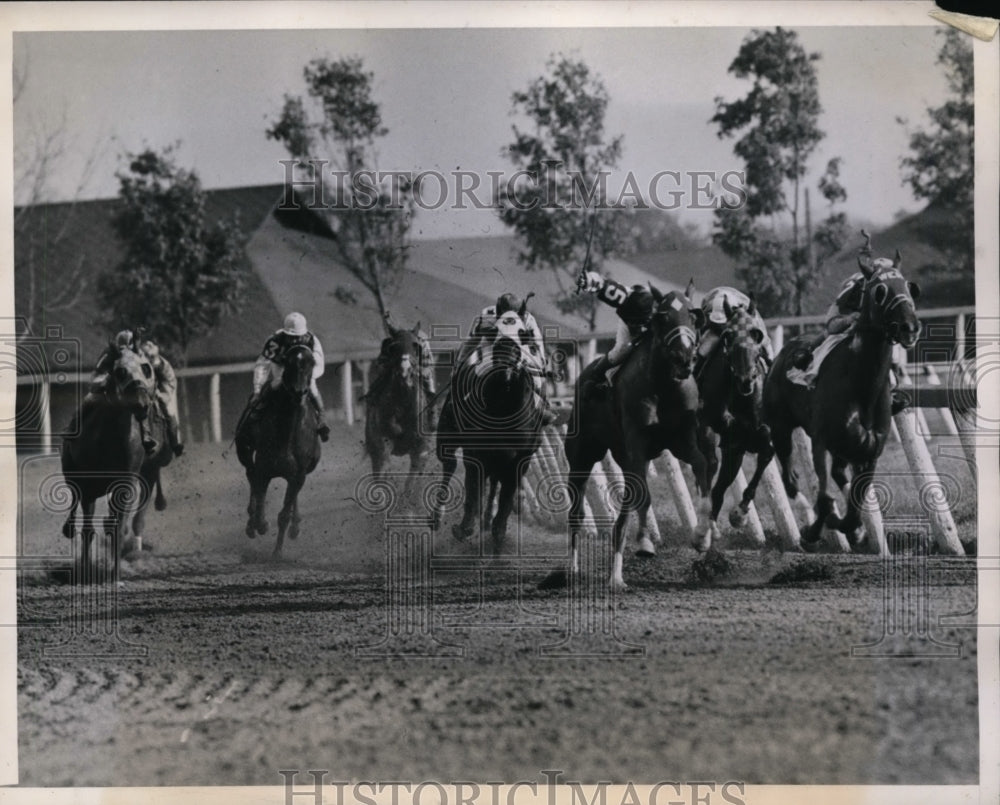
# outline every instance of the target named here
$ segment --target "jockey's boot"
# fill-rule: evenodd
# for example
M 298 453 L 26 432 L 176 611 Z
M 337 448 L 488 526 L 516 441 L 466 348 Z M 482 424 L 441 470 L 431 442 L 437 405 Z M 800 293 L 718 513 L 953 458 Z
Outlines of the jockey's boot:
M 310 394 L 311 399 L 316 413 L 316 418 L 317 432 L 322 442 L 328 442 L 330 435 L 330 429 L 325 419 L 325 413 L 321 401 L 317 398 L 315 394 Z
M 169 415 L 166 417 L 168 441 L 175 456 L 179 456 L 183 454 L 184 446 L 180 439 L 179 430 L 179 423 L 175 417 Z
M 611 362 L 606 354 L 601 356 L 593 370 L 591 384 L 585 391 L 586 392 L 603 390 L 610 387 L 610 381 L 607 376 L 607 372 L 611 367 Z
M 156 452 L 159 443 L 153 438 L 149 423 L 149 417 L 148 415 L 139 420 L 142 443 L 146 455 L 149 456 Z
M 897 388 L 891 390 L 891 414 L 894 416 L 912 405 L 909 395 Z

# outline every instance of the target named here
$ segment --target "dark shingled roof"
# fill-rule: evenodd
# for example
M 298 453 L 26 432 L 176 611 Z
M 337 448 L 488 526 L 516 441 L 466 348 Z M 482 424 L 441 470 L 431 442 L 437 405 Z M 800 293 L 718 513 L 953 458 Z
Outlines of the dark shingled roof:
M 328 225 L 306 210 L 291 211 L 279 209 L 284 187 L 272 185 L 207 191 L 207 209 L 210 220 L 237 214 L 247 239 L 246 248 L 251 267 L 245 307 L 239 315 L 226 318 L 214 333 L 193 343 L 188 353 L 188 366 L 253 361 L 268 334 L 281 326 L 284 315 L 293 309 L 302 312 L 330 355 L 369 354 L 379 346 L 383 331 L 373 303 L 360 283 L 339 263 Z M 18 315 L 27 316 L 34 279 L 36 316 L 32 333 L 42 336 L 48 327 L 59 327 L 71 353 L 71 363 L 88 372 L 111 334 L 101 326 L 95 288 L 98 275 L 121 259 L 122 250 L 110 224 L 117 199 L 38 205 L 17 210 L 24 218 L 15 239 L 15 304 Z M 580 321 L 561 315 L 553 301 L 554 280 L 548 272 L 530 272 L 517 263 L 514 237 L 477 238 L 413 241 L 401 283 L 387 295 L 387 304 L 397 324 L 406 327 L 420 322 L 428 332 L 436 325 L 456 326 L 464 336 L 475 315 L 507 290 L 523 295 L 535 291 L 529 306 L 542 328 L 557 327 L 561 336 L 585 336 Z M 654 282 L 665 292 L 680 287 L 622 261 L 612 260 L 605 265 L 605 273 L 626 284 Z M 45 310 L 44 300 L 57 294 L 76 272 L 83 284 L 74 306 Z M 617 326 L 613 309 L 599 307 L 598 332 L 609 333 Z M 339 287 L 353 292 L 358 302 L 352 305 L 336 293 Z M 70 296 L 77 292 L 74 280 Z

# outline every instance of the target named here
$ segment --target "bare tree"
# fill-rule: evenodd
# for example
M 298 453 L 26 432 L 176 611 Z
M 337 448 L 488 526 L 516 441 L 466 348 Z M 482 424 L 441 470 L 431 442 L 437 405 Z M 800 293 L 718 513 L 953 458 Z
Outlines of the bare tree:
M 75 217 L 77 204 L 92 179 L 105 149 L 96 143 L 87 152 L 76 179 L 75 186 L 65 203 L 68 207 L 58 219 L 48 219 L 55 227 L 32 226 L 32 216 L 37 214 L 37 206 L 54 201 L 52 183 L 65 169 L 73 140 L 64 105 L 49 119 L 23 119 L 14 146 L 14 222 L 16 271 L 25 289 L 23 305 L 19 306 L 18 314 L 27 324 L 26 330 L 18 334 L 18 339 L 35 332 L 40 322 L 76 305 L 88 286 L 85 259 L 81 254 L 68 264 L 52 266 L 45 256 L 61 245 L 68 235 Z M 23 109 L 24 90 L 30 79 L 30 64 L 26 58 L 13 66 L 13 98 L 15 118 Z

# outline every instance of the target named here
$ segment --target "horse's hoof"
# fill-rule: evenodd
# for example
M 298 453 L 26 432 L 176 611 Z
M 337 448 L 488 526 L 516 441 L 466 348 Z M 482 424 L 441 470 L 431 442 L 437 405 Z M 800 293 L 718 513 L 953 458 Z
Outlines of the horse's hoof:
M 623 580 L 612 578 L 609 582 L 608 589 L 614 593 L 620 593 L 628 591 L 629 587 Z
M 461 542 L 465 542 L 471 534 L 471 531 L 466 531 L 456 524 L 452 529 L 453 538 L 457 541 Z
M 538 583 L 537 589 L 541 590 L 558 589 L 562 589 L 568 586 L 569 580 L 569 573 L 565 570 L 556 570 L 551 572 Z
M 256 526 L 256 532 L 260 535 L 264 535 L 268 532 L 269 528 L 269 524 L 266 520 L 259 522 Z
M 299 528 L 296 524 L 290 527 L 287 533 L 288 538 L 294 540 L 298 538 L 299 532 Z
M 163 498 L 157 498 L 154 502 L 154 507 L 156 511 L 164 511 L 167 506 L 167 501 Z
M 64 525 L 61 530 L 62 535 L 64 538 L 72 540 L 74 537 L 74 529 L 70 528 L 68 525 Z
M 640 539 L 638 548 L 635 553 L 636 557 L 646 558 L 650 558 L 656 555 L 655 545 L 648 536 L 645 536 Z
M 246 536 L 250 539 L 254 539 L 256 535 L 253 524 L 248 524 L 245 530 Z
M 741 528 L 746 524 L 748 515 L 741 507 L 737 506 L 730 510 L 729 517 L 729 522 L 732 527 L 737 529 Z

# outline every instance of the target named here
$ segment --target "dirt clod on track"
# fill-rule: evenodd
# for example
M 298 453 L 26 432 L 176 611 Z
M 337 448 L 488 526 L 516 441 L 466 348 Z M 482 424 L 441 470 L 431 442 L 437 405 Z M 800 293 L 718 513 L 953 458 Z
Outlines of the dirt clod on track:
M 932 556 L 911 576 L 887 573 L 888 564 L 876 556 L 803 557 L 731 548 L 713 560 L 711 584 L 693 579 L 696 554 L 661 514 L 666 544 L 653 559 L 626 558 L 624 574 L 629 590 L 610 598 L 603 579 L 586 579 L 570 589 L 539 587 L 548 574 L 565 568 L 566 540 L 561 528 L 524 525 L 504 563 L 490 564 L 439 536 L 434 543 L 440 566 L 396 575 L 383 522 L 351 501 L 363 464 L 354 449 L 345 429 L 307 484 L 300 502 L 303 534 L 272 562 L 273 533 L 250 542 L 244 535 L 246 484 L 233 455 L 224 459 L 218 446 L 194 445 L 166 474 L 167 511 L 149 515 L 147 550 L 122 564 L 122 586 L 58 583 L 48 571 L 72 565 L 71 544 L 59 535 L 60 514 L 40 509 L 34 487 L 58 466 L 50 459 L 31 460 L 22 467 L 21 553 L 39 559 L 23 569 L 19 603 L 18 715 L 21 783 L 28 786 L 279 785 L 281 769 L 327 769 L 331 780 L 543 780 L 541 769 L 560 769 L 574 781 L 742 780 L 751 783 L 971 784 L 978 780 L 976 645 L 972 622 L 976 598 L 974 561 Z M 885 587 L 911 577 L 910 600 L 927 604 L 888 631 Z M 274 485 L 269 503 L 273 529 L 280 500 Z M 940 615 L 956 615 L 951 626 L 939 626 Z M 826 569 L 809 577 L 804 562 Z M 404 596 L 387 595 L 390 579 Z

